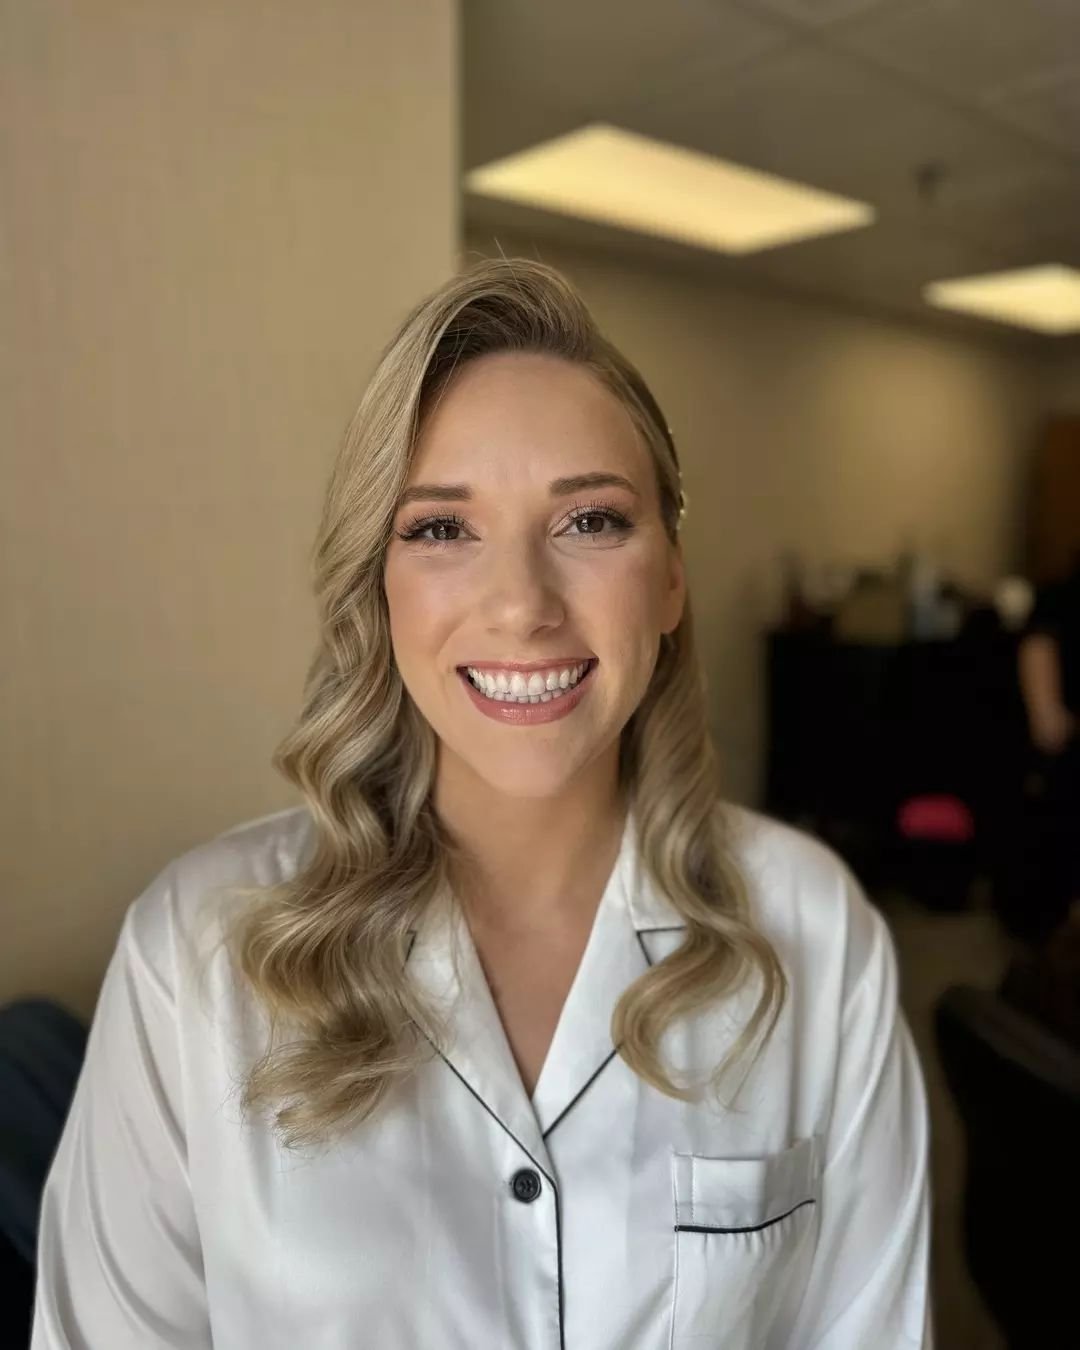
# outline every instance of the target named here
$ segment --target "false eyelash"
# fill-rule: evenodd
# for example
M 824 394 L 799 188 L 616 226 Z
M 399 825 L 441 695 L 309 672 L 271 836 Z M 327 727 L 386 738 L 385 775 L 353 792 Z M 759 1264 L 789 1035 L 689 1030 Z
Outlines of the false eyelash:
M 398 533 L 398 538 L 404 541 L 417 541 L 428 547 L 444 547 L 461 541 L 453 540 L 423 540 L 419 538 L 423 531 L 435 524 L 450 524 L 463 528 L 467 527 L 464 519 L 455 512 L 425 517 L 414 522 Z M 625 515 L 606 502 L 594 502 L 575 508 L 566 523 L 571 525 L 580 518 L 599 514 L 611 522 L 616 533 L 627 533 L 634 528 Z
M 455 525 L 463 528 L 467 525 L 463 518 L 455 513 L 449 513 L 421 518 L 397 533 L 399 538 L 405 541 L 410 541 L 414 539 L 426 529 L 433 525 L 442 523 Z M 453 541 L 428 540 L 423 542 L 439 544 Z

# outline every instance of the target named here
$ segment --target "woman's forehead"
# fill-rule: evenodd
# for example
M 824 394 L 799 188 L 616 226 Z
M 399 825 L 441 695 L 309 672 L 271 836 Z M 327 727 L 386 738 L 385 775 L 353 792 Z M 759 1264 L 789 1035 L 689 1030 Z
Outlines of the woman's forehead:
M 415 447 L 410 479 L 437 468 L 440 474 L 471 471 L 496 477 L 511 470 L 541 470 L 543 479 L 604 467 L 633 478 L 648 467 L 649 454 L 626 406 L 587 368 L 545 354 L 501 353 L 471 360 L 456 373 L 426 417 Z

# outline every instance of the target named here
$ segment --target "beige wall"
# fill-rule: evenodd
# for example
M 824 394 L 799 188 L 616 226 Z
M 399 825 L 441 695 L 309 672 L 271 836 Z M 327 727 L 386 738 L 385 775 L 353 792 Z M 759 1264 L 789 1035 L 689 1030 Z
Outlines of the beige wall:
M 236 822 L 292 803 L 292 790 L 270 769 L 269 756 L 296 712 L 313 634 L 308 560 L 327 468 L 379 349 L 408 305 L 452 271 L 457 247 L 457 7 L 449 0 L 151 3 L 4 0 L 0 71 L 2 220 L 4 456 L 0 502 L 0 722 L 2 799 L 0 997 L 51 992 L 88 1011 L 124 908 L 172 855 Z
M 498 230 L 496 239 L 478 227 L 467 232 L 468 253 L 535 255 L 561 268 L 578 284 L 601 324 L 639 366 L 657 395 L 678 441 L 689 505 L 684 542 L 695 615 L 711 687 L 713 725 L 732 797 L 757 804 L 763 784 L 763 675 L 761 627 L 779 615 L 779 552 L 792 545 L 811 560 L 840 559 L 886 565 L 906 539 L 931 548 L 964 584 L 981 588 L 1022 562 L 1023 496 L 1027 462 L 1044 406 L 1043 364 L 963 341 L 802 302 L 734 289 L 690 272 L 639 264 Z

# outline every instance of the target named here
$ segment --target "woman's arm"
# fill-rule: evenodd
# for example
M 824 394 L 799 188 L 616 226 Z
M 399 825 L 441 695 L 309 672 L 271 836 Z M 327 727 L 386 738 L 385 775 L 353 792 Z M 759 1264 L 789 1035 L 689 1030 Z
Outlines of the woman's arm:
M 211 1346 L 199 1238 L 188 1180 L 171 949 L 167 936 L 170 868 L 166 868 L 137 906 L 128 911 L 102 987 L 77 1088 L 44 1189 L 38 1243 L 38 1273 L 31 1350 L 200 1350 Z
M 1076 717 L 1065 705 L 1062 698 L 1061 663 L 1058 640 L 1049 632 L 1031 632 L 1022 638 L 1018 651 L 1018 670 L 1020 686 L 1032 741 L 1046 753 L 1055 754 L 1061 751 L 1076 728 Z
M 789 1344 L 803 1350 L 933 1350 L 929 1279 L 929 1128 L 924 1080 L 911 1036 L 898 1004 L 898 982 L 893 942 L 880 912 L 869 906 L 852 874 L 844 873 L 851 903 L 869 913 L 871 936 L 868 957 L 847 998 L 842 1023 L 839 1062 L 821 1186 L 819 1237 L 809 1282 Z

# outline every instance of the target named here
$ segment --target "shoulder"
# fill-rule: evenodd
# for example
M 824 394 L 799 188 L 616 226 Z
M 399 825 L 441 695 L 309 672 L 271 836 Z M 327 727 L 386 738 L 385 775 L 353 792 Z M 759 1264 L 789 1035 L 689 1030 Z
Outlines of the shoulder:
M 244 821 L 182 852 L 167 862 L 139 895 L 127 906 L 118 947 L 131 959 L 136 958 L 140 968 L 168 983 L 176 977 L 178 961 L 186 957 L 200 964 L 210 960 L 222 937 L 224 922 L 235 904 L 249 889 L 270 887 L 293 877 L 299 869 L 312 836 L 312 817 L 304 804 Z
M 793 980 L 823 990 L 829 987 L 844 1002 L 866 973 L 877 970 L 882 978 L 889 976 L 895 960 L 892 939 L 882 914 L 869 899 L 849 864 L 828 844 L 805 830 L 751 808 L 725 801 L 732 846 L 749 891 L 754 923 L 772 943 Z

